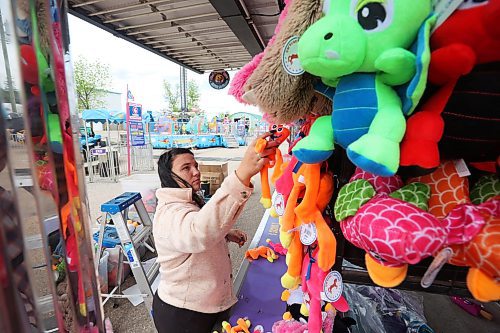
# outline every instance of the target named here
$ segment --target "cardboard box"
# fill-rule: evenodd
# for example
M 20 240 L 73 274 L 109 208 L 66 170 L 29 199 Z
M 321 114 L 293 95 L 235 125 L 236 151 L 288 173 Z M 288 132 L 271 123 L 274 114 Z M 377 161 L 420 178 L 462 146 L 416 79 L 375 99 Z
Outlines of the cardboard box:
M 201 181 L 210 183 L 210 195 L 213 195 L 220 186 L 225 178 L 228 174 L 228 166 L 227 162 L 223 163 L 209 162 L 199 163 L 199 169 L 201 173 Z

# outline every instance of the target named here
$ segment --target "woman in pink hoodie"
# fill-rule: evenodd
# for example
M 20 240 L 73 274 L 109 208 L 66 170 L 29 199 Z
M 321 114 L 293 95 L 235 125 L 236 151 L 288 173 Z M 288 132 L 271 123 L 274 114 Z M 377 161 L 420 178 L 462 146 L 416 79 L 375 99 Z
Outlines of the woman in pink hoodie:
M 231 263 L 227 243 L 229 241 L 243 245 L 248 237 L 243 232 L 232 228 L 253 191 L 253 187 L 250 181 L 269 160 L 267 156 L 274 153 L 278 143 L 270 141 L 262 154 L 255 153 L 255 140 L 249 146 L 238 168 L 224 180 L 221 186 L 206 205 L 198 193 L 201 187 L 200 173 L 192 152 L 188 149 L 176 148 L 166 152 L 159 158 L 158 167 L 162 188 L 157 191 L 158 204 L 154 219 L 153 230 L 160 268 L 161 279 L 153 304 L 153 314 L 155 325 L 159 333 L 210 333 L 216 322 L 227 317 L 229 308 L 238 301 L 233 292 Z M 267 138 L 271 133 L 267 133 L 260 138 Z

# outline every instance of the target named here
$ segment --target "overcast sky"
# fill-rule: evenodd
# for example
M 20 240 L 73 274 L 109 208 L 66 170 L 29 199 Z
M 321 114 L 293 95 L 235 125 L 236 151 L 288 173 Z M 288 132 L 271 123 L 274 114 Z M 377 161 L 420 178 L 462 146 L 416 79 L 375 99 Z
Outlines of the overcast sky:
M 125 95 L 127 83 L 137 103 L 142 103 L 146 110 L 158 111 L 167 106 L 163 98 L 162 85 L 163 79 L 167 79 L 174 87 L 179 81 L 179 66 L 167 60 L 119 38 L 71 15 L 69 19 L 71 43 L 71 50 L 74 62 L 81 55 L 91 59 L 98 59 L 102 62 L 110 65 L 113 81 L 111 90 L 121 92 Z M 193 79 L 199 84 L 201 96 L 199 104 L 201 108 L 213 115 L 222 112 L 232 113 L 242 111 L 258 113 L 257 108 L 241 105 L 232 96 L 228 95 L 228 88 L 219 91 L 211 88 L 208 82 L 208 73 L 200 75 L 188 70 L 188 79 Z M 232 78 L 236 72 L 230 72 Z

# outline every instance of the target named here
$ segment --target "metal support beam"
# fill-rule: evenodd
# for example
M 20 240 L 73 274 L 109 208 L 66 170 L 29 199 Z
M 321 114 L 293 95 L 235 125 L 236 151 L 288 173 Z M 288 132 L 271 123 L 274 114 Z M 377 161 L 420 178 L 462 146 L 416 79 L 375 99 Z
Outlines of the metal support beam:
M 117 31 L 146 27 L 174 22 L 184 21 L 194 19 L 217 16 L 218 18 L 219 14 L 217 13 L 204 13 L 206 14 L 193 15 L 191 16 L 181 17 L 169 20 L 163 21 L 159 21 L 129 26 L 121 27 L 116 28 Z
M 144 44 L 149 45 L 163 43 L 167 43 L 173 41 L 178 41 L 182 40 L 185 41 L 189 41 L 193 38 L 199 38 L 200 36 L 204 36 L 208 34 L 199 34 L 197 33 L 196 35 L 188 33 L 184 33 L 184 35 L 175 36 L 174 38 L 156 40 L 152 41 L 148 41 L 144 42 Z M 226 35 L 230 35 L 228 36 L 220 36 L 219 39 L 226 39 L 232 37 L 233 39 L 235 38 L 232 32 L 230 31 L 223 31 L 221 32 L 216 33 L 212 33 L 211 32 L 210 37 L 218 36 L 222 34 Z M 216 40 L 218 39 L 213 39 Z
M 212 49 L 195 50 L 179 51 L 175 50 L 165 51 L 169 54 L 173 54 L 171 55 L 175 57 L 183 55 L 201 55 L 214 53 L 216 53 L 214 54 L 235 52 L 236 53 L 241 52 L 245 52 L 249 53 L 244 49 L 237 49 L 233 47 L 228 48 L 224 48 L 220 47 L 222 48 L 212 50 Z
M 226 43 L 222 43 L 209 45 L 205 45 L 200 43 L 202 45 L 197 45 L 184 47 L 172 48 L 165 48 L 165 46 L 160 46 L 156 47 L 157 49 L 158 47 L 160 51 L 174 51 L 172 50 L 178 51 L 196 49 L 201 49 L 199 50 L 206 49 L 215 49 L 219 47 L 236 47 L 240 46 L 239 42 L 228 42 Z
M 133 19 L 141 17 L 149 16 L 157 14 L 172 12 L 180 10 L 191 9 L 200 7 L 204 7 L 208 5 L 208 3 L 204 3 L 200 4 L 190 5 L 180 7 L 165 9 L 160 10 L 156 11 L 152 11 L 144 13 L 132 15 L 116 18 L 103 21 L 103 23 L 111 23 L 118 22 L 130 19 Z
M 256 28 L 255 25 L 249 23 L 246 19 L 248 16 L 244 8 L 239 0 L 210 0 L 210 2 L 233 32 L 253 57 L 264 50 L 265 45 Z
M 219 63 L 217 62 L 226 63 L 232 63 L 247 62 L 251 59 L 247 58 L 235 58 L 227 59 L 211 57 L 208 57 L 204 56 L 206 57 L 201 57 L 194 59 L 188 59 L 184 60 L 186 63 L 190 64 L 194 64 Z
M 88 1 L 78 4 L 72 5 L 72 7 L 75 7 L 73 8 L 84 6 L 93 4 L 105 1 L 106 0 L 90 0 L 92 1 Z
M 202 43 L 204 43 L 210 42 L 209 43 L 221 44 L 235 43 L 239 44 L 239 40 L 237 40 L 233 35 L 233 37 L 205 40 L 198 40 L 195 38 L 189 38 L 185 39 L 180 42 L 165 43 L 165 45 L 156 45 L 152 47 L 171 47 L 175 48 L 180 45 L 184 45 L 188 46 L 193 45 L 190 43 L 196 43 L 197 46 L 208 46 Z M 147 44 L 154 44 L 150 42 L 148 43 L 144 43 Z M 165 42 L 161 42 L 159 43 L 163 43 Z
M 234 35 L 230 29 L 228 29 L 226 25 L 220 25 L 220 26 L 198 29 L 189 29 L 189 31 L 185 30 L 179 26 L 176 26 L 177 30 L 168 35 L 169 36 L 175 37 L 177 34 L 185 36 L 185 34 L 191 34 L 196 33 L 197 37 L 199 35 L 226 33 Z M 145 40 L 157 38 L 164 38 L 167 34 L 161 34 L 157 35 L 152 35 L 136 38 L 139 40 Z
M 183 62 L 155 49 L 145 45 L 139 42 L 138 41 L 122 32 L 116 31 L 113 26 L 108 24 L 104 24 L 94 17 L 89 17 L 87 12 L 81 8 L 72 6 L 69 10 L 69 13 L 104 30 L 131 43 L 155 54 L 159 56 L 182 66 L 186 67 L 191 70 L 201 75 L 203 72 L 190 66 Z
M 184 61 L 184 59 L 192 59 L 202 57 L 211 57 L 215 58 L 220 57 L 246 57 L 247 59 L 251 59 L 251 57 L 245 49 L 244 54 L 243 52 L 239 53 L 217 53 L 196 54 L 188 55 L 180 55 L 175 57 L 180 60 Z
M 157 31 L 159 30 L 174 29 L 173 33 L 179 32 L 180 25 L 176 24 L 176 20 L 172 20 L 174 21 L 169 23 L 172 25 L 166 27 L 164 26 L 153 28 L 126 33 L 130 36 L 141 34 Z M 189 23 L 193 25 L 200 24 L 204 24 L 211 23 L 209 24 L 217 23 L 217 25 L 213 27 L 206 27 L 203 29 L 189 30 L 193 32 L 200 31 L 208 29 L 212 29 L 226 27 L 226 25 L 220 24 L 219 23 L 223 23 L 223 21 L 214 20 L 213 18 L 209 18 L 209 19 L 198 20 L 197 19 L 195 23 Z M 154 37 L 155 38 L 158 36 Z
M 176 1 L 174 0 L 154 0 L 156 1 L 151 1 L 137 4 L 122 6 L 116 8 L 99 11 L 89 14 L 89 16 L 95 16 L 105 14 L 109 14 L 118 12 L 123 11 L 127 11 L 139 9 L 143 9 L 140 7 L 145 7 L 151 5 L 161 5 L 166 3 L 167 4 L 172 4 Z M 72 7 L 78 7 L 81 5 L 75 5 Z

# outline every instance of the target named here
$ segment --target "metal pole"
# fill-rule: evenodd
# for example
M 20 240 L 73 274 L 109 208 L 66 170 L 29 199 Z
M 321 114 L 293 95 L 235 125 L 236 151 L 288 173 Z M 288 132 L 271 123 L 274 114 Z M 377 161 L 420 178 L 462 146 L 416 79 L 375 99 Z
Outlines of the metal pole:
M 184 121 L 185 117 L 185 113 L 187 108 L 187 76 L 185 67 L 181 66 L 180 69 L 180 88 L 181 108 L 181 112 L 182 118 Z
M 83 119 L 84 123 L 85 139 L 86 144 L 87 160 L 87 166 L 89 174 L 89 181 L 92 182 L 93 182 L 94 178 L 93 171 L 92 157 L 90 153 L 89 146 L 87 130 L 87 123 L 85 119 Z
M 6 37 L 4 29 L 4 24 L 2 15 L 0 10 L 0 37 L 2 45 L 3 55 L 5 61 L 5 65 L 8 87 L 9 91 L 9 95 L 12 106 L 12 112 L 17 113 L 17 108 L 14 90 L 14 85 L 12 79 L 8 54 L 6 42 Z
M 127 144 L 127 175 L 130 176 L 131 174 L 131 158 L 130 153 L 131 155 L 130 142 L 130 128 L 129 109 L 129 102 L 128 93 L 129 89 L 127 83 L 127 89 L 126 94 L 127 98 L 126 109 L 126 120 Z

